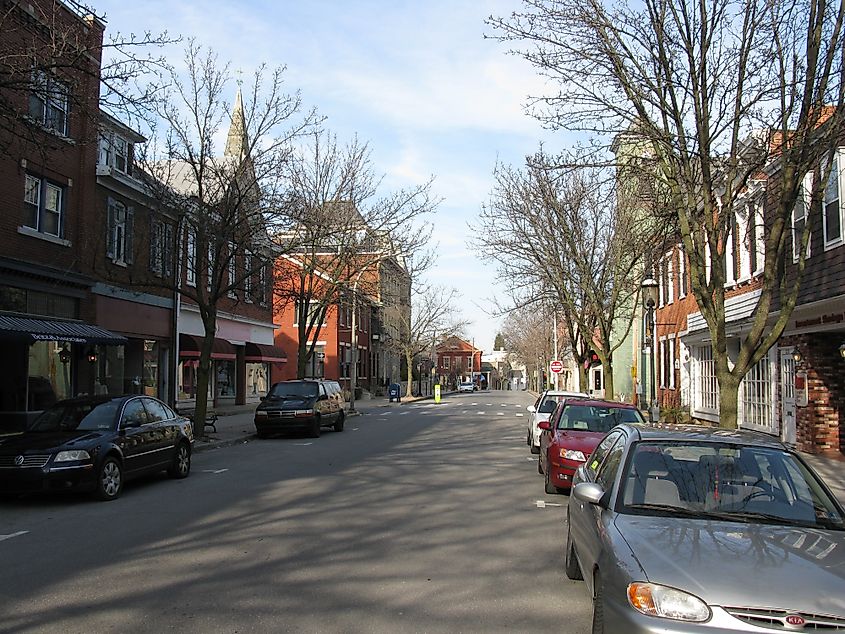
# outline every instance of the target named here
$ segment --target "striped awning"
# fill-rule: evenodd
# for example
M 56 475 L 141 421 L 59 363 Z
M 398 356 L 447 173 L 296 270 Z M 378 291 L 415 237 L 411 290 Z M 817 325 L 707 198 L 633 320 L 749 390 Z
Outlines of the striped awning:
M 14 339 L 27 341 L 31 343 L 39 341 L 62 341 L 83 344 L 103 344 L 119 345 L 127 343 L 127 338 L 95 325 L 82 322 L 43 319 L 5 315 L 0 315 L 0 339 Z

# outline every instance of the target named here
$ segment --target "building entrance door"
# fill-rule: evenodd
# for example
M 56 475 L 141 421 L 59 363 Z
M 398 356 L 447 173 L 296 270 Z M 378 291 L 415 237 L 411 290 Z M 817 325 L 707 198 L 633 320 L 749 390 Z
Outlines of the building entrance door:
M 782 420 L 781 436 L 783 441 L 792 446 L 797 442 L 796 419 L 795 380 L 795 361 L 793 357 L 794 349 L 790 348 L 780 348 L 780 385 Z

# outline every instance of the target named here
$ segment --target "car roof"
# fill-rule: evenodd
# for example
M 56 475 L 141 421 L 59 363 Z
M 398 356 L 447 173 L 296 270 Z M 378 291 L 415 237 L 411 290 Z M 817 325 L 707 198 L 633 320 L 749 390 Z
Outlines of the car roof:
M 637 407 L 632 404 L 599 399 L 587 398 L 580 398 L 573 400 L 572 404 L 577 405 L 582 405 L 598 407 L 604 407 L 616 409 L 637 409 Z M 570 404 L 567 400 L 567 405 Z
M 740 429 L 727 429 L 702 425 L 650 424 L 630 424 L 624 425 L 635 431 L 642 440 L 690 440 L 704 442 L 724 442 L 756 445 L 781 450 L 788 450 L 787 446 L 774 437 L 755 431 Z
M 554 390 L 548 390 L 543 393 L 543 396 L 559 396 L 578 397 L 585 398 L 589 396 L 585 393 L 572 391 Z
M 88 404 L 99 404 L 114 401 L 118 401 L 127 400 L 131 398 L 143 396 L 144 395 L 93 395 L 79 396 L 60 400 L 55 402 L 54 406 L 68 406 Z

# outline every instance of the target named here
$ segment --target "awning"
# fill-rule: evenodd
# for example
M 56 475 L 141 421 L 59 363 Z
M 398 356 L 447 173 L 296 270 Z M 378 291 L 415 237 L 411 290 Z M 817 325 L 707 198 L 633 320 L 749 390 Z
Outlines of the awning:
M 251 342 L 245 342 L 245 362 L 287 362 L 287 357 L 284 351 L 275 345 L 259 344 Z
M 0 338 L 23 340 L 31 343 L 39 341 L 63 341 L 82 344 L 106 344 L 117 345 L 124 344 L 128 341 L 126 337 L 97 326 L 81 322 L 39 319 L 23 317 L 0 315 Z
M 181 333 L 179 336 L 179 356 L 185 358 L 199 358 L 201 348 L 202 338 L 197 336 Z M 215 338 L 212 349 L 211 358 L 223 360 L 236 360 L 236 351 L 233 345 L 229 342 L 223 339 Z

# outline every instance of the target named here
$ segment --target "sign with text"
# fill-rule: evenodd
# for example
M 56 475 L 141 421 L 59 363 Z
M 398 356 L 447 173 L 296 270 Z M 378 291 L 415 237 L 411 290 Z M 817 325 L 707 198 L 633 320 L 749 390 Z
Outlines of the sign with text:
M 563 365 L 562 361 L 558 360 L 553 360 L 550 364 L 550 371 L 553 373 L 558 374 L 563 371 Z

